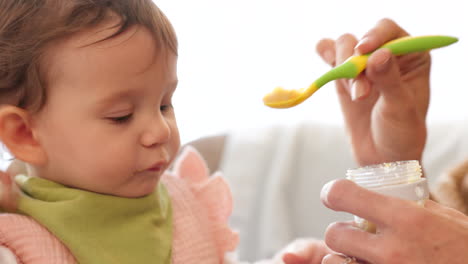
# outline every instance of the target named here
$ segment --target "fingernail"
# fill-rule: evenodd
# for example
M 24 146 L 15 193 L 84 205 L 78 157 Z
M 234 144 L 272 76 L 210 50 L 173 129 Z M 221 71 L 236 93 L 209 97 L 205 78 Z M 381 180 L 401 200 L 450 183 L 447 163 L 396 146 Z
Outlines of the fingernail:
M 328 64 L 333 65 L 334 63 L 334 55 L 332 51 L 330 50 L 326 50 L 323 55 L 323 56 L 325 60 Z
M 361 54 L 360 49 L 361 51 L 361 47 L 367 43 L 368 41 L 369 43 L 369 39 L 368 37 L 364 37 L 364 38 L 360 40 L 357 44 L 354 49 L 355 49 L 355 50 L 358 54 L 359 55 Z
M 342 264 L 347 263 L 343 261 L 346 259 L 337 254 L 328 254 L 322 258 L 322 263 L 328 263 L 333 264 L 331 263 L 338 264 Z
M 363 85 L 359 85 L 358 86 L 357 81 L 354 81 L 351 87 L 351 98 L 354 102 L 355 101 L 361 98 L 365 95 L 365 88 Z
M 327 183 L 322 187 L 321 194 L 322 195 L 323 195 L 327 196 L 331 187 L 334 182 L 335 181 L 331 181 Z

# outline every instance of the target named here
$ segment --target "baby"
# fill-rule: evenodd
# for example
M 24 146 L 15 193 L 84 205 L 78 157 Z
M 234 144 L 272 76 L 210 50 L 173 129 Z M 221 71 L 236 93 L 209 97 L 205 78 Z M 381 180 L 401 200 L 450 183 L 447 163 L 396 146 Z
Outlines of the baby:
M 0 263 L 82 263 L 86 264 L 123 263 L 228 263 L 227 252 L 235 250 L 238 236 L 226 225 L 232 206 L 228 187 L 221 177 L 209 177 L 205 164 L 193 149 L 186 149 L 175 165 L 174 172 L 164 173 L 179 152 L 180 141 L 172 101 L 177 84 L 177 40 L 172 26 L 160 10 L 149 0 L 34 0 L 28 1 L 4 0 L 0 8 L 0 139 L 14 157 L 25 164 L 24 168 L 14 171 L 14 183 L 2 173 L 3 192 L 0 196 L 0 207 L 11 213 L 0 213 Z M 14 193 L 17 184 L 20 190 Z

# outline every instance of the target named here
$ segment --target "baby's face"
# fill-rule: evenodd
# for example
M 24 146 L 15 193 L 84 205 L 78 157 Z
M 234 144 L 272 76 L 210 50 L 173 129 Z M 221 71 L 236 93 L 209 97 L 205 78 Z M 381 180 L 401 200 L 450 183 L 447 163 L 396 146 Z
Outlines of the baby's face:
M 126 197 L 140 197 L 152 192 L 164 171 L 176 156 L 180 145 L 179 134 L 172 105 L 172 96 L 177 85 L 176 56 L 169 51 L 159 49 L 148 30 L 140 26 L 132 27 L 117 37 L 98 43 L 90 44 L 111 34 L 114 30 L 104 26 L 75 35 L 71 38 L 50 47 L 45 62 L 47 69 L 47 101 L 43 109 L 33 117 L 33 132 L 48 156 L 47 165 L 35 169 L 39 176 L 69 186 L 95 192 Z

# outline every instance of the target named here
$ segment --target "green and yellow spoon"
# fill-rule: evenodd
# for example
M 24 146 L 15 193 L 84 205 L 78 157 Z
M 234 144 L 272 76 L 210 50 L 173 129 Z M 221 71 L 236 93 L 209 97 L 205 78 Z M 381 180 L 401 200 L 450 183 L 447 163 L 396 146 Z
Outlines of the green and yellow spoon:
M 317 91 L 320 88 L 328 82 L 342 78 L 355 78 L 366 68 L 368 58 L 372 53 L 353 56 L 341 64 L 335 67 L 320 77 L 307 88 L 287 90 L 281 87 L 277 87 L 270 93 L 266 95 L 263 99 L 264 104 L 273 108 L 289 108 L 297 105 L 304 101 Z M 414 52 L 420 52 L 442 47 L 452 44 L 459 40 L 455 37 L 435 35 L 431 36 L 404 37 L 390 41 L 379 48 L 387 48 L 395 55 L 401 55 Z

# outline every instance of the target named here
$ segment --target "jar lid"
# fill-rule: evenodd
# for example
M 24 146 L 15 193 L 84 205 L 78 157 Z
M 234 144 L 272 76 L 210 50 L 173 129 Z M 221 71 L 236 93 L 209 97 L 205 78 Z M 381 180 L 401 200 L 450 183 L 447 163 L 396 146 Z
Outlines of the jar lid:
M 416 160 L 410 160 L 408 161 L 400 161 L 373 165 L 347 170 L 346 174 L 346 178 L 355 182 L 359 185 L 369 189 L 374 189 L 386 186 L 405 184 L 419 181 L 422 175 L 422 171 L 418 161 Z

